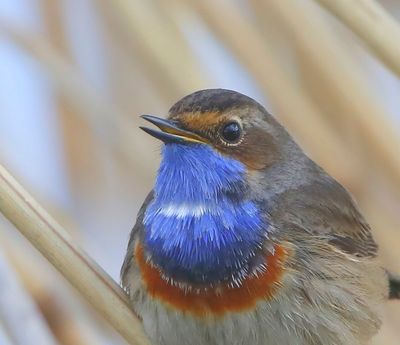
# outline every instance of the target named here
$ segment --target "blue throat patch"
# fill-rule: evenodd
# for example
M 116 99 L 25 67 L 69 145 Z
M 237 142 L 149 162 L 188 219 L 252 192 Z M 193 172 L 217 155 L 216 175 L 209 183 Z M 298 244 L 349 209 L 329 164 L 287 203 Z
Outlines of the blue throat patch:
M 160 267 L 169 279 L 191 283 L 210 283 L 239 279 L 247 273 L 266 235 L 266 226 L 261 219 L 259 210 L 255 203 L 246 199 L 245 166 L 239 161 L 223 156 L 205 144 L 165 144 L 163 150 L 163 155 L 154 190 L 154 198 L 148 207 L 143 221 L 146 229 L 144 243 L 153 263 Z

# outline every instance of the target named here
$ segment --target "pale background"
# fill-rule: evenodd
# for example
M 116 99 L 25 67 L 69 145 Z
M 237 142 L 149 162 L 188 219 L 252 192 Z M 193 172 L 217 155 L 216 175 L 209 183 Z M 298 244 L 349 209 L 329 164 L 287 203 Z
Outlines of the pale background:
M 181 97 L 198 89 L 221 87 L 240 91 L 263 103 L 289 130 L 310 156 L 351 191 L 371 224 L 385 265 L 400 274 L 400 83 L 398 78 L 377 60 L 351 32 L 311 0 L 220 1 L 92 0 L 1 0 L 0 5 L 0 161 L 46 208 L 55 218 L 69 230 L 78 243 L 117 281 L 129 233 L 142 201 L 152 185 L 159 159 L 159 144 L 138 129 L 140 114 L 166 115 L 170 106 Z M 45 319 L 59 344 L 125 344 L 122 340 L 100 320 L 67 283 L 4 219 L 0 216 L 0 245 L 6 261 Z M 384 327 L 374 344 L 400 344 L 400 301 L 386 305 Z M 400 24 L 400 1 L 380 1 Z M 6 328 L 0 327 L 0 344 L 18 344 Z M 7 312 L 0 315 L 0 321 L 7 317 Z

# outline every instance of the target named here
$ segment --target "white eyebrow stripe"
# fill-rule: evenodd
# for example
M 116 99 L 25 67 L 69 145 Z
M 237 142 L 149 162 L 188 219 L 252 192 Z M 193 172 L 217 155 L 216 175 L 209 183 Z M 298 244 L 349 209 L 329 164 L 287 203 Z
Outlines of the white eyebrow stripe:
M 167 217 L 171 217 L 173 216 L 179 218 L 184 218 L 188 216 L 196 217 L 200 217 L 207 213 L 213 213 L 212 209 L 206 205 L 202 204 L 191 204 L 183 203 L 181 204 L 168 204 L 163 206 L 159 209 L 159 213 Z

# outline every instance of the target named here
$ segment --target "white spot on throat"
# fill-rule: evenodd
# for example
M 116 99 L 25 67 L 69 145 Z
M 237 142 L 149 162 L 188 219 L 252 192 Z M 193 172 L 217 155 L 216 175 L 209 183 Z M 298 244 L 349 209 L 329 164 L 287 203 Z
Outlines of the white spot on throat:
M 190 204 L 186 203 L 176 204 L 171 203 L 163 206 L 159 209 L 159 213 L 167 217 L 171 217 L 184 218 L 188 216 L 193 217 L 200 217 L 205 214 L 216 213 L 216 206 L 210 207 L 209 205 L 201 204 Z

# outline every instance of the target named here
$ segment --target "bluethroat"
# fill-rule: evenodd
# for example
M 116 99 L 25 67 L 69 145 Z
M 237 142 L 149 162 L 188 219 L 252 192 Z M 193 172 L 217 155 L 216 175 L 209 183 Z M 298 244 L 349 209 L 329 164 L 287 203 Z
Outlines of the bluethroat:
M 143 118 L 159 129 L 143 127 L 144 131 L 163 142 L 162 159 L 154 187 L 140 210 L 129 241 L 126 257 L 121 271 L 122 283 L 129 295 L 134 309 L 143 321 L 145 330 L 154 345 L 366 345 L 380 327 L 379 312 L 384 301 L 390 297 L 399 297 L 399 281 L 387 273 L 377 259 L 377 246 L 371 234 L 370 228 L 347 191 L 304 153 L 287 132 L 258 102 L 237 92 L 219 89 L 197 91 L 183 98 L 170 109 L 168 120 L 144 114 Z

